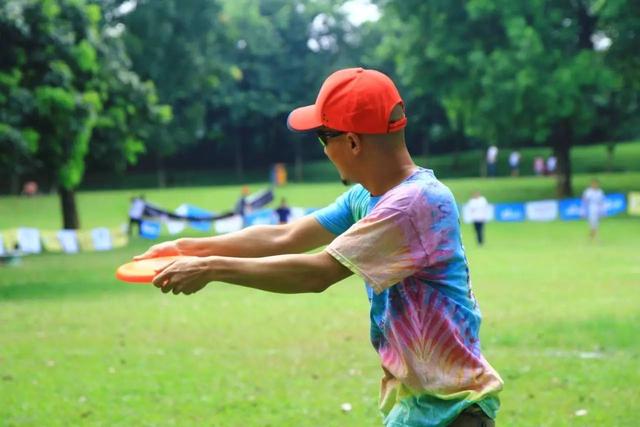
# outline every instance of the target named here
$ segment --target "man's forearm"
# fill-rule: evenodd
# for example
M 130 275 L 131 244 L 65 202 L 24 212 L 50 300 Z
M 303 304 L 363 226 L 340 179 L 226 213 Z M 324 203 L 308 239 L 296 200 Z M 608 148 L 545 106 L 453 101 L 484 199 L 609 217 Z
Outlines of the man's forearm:
M 177 246 L 182 254 L 202 257 L 215 255 L 231 257 L 247 258 L 271 256 L 289 253 L 302 253 L 329 243 L 334 237 L 330 232 L 326 230 L 312 217 L 305 217 L 293 223 L 284 225 L 262 225 L 252 226 L 236 232 L 214 237 L 198 238 L 184 238 L 178 240 Z
M 187 255 L 202 256 L 208 256 L 215 255 L 231 257 L 260 257 L 284 253 L 285 251 L 283 240 L 286 230 L 281 226 L 260 225 L 251 227 L 229 234 L 217 236 L 201 238 L 183 238 L 178 240 L 178 248 Z
M 321 292 L 336 282 L 348 277 L 352 273 L 325 252 L 314 254 L 282 255 L 260 258 L 241 258 L 212 256 L 207 259 L 207 280 L 212 281 L 219 281 L 279 293 L 294 293 Z

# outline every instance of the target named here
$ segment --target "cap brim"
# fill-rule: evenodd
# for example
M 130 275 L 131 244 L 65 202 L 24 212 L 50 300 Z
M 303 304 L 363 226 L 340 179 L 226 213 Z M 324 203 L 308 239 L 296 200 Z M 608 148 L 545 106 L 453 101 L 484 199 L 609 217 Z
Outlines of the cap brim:
M 315 104 L 309 106 L 301 107 L 294 110 L 289 114 L 287 121 L 287 126 L 290 130 L 298 132 L 304 132 L 313 130 L 322 127 L 322 122 L 317 113 Z

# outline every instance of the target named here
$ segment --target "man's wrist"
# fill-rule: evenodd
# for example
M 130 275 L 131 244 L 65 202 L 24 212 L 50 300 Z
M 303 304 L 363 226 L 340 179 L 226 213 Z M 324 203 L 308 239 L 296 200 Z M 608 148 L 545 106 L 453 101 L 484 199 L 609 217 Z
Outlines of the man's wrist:
M 219 273 L 219 269 L 221 260 L 221 257 L 215 256 L 209 256 L 202 259 L 203 263 L 203 267 L 205 270 L 205 275 L 207 282 L 218 281 L 222 280 Z
M 186 255 L 189 253 L 188 252 L 185 247 L 186 245 L 186 239 L 184 238 L 180 238 L 175 240 L 174 245 L 179 256 L 180 255 Z

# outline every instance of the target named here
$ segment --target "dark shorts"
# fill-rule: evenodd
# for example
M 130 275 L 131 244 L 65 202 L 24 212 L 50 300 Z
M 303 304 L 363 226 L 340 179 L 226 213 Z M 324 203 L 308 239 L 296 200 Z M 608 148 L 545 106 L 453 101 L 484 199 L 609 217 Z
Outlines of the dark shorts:
M 473 405 L 463 411 L 448 427 L 495 427 L 495 421 L 486 415 L 480 407 L 476 405 Z

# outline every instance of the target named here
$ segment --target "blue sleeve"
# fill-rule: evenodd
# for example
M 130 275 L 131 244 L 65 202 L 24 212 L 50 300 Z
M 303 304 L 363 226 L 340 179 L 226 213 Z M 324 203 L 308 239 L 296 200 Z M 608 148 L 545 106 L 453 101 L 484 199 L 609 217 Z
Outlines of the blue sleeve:
M 355 223 L 349 201 L 351 200 L 352 188 L 337 198 L 335 202 L 328 206 L 314 212 L 313 215 L 320 224 L 326 229 L 335 235 L 339 235 L 343 233 Z

